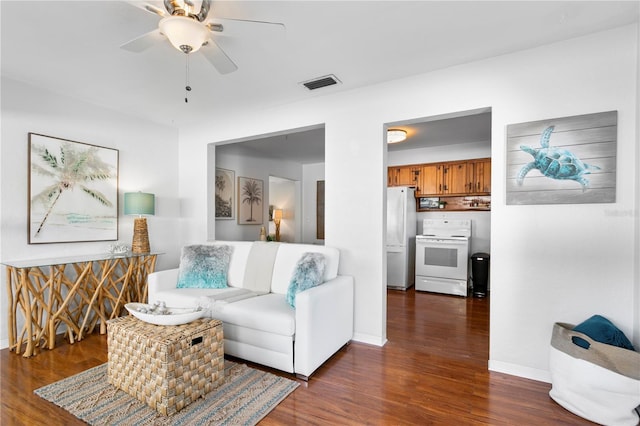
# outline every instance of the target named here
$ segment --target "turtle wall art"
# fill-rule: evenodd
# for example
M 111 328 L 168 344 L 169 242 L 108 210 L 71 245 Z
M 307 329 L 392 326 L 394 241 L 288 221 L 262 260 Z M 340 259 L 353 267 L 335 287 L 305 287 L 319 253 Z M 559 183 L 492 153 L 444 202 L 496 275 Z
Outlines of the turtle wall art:
M 617 111 L 598 113 L 507 125 L 507 166 L 506 199 L 507 205 L 546 204 L 615 203 L 616 185 Z

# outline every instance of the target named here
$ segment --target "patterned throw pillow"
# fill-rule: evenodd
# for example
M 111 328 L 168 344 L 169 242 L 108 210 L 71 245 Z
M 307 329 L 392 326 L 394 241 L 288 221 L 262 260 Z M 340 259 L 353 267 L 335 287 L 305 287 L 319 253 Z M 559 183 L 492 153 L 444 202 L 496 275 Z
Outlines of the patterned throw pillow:
M 295 308 L 295 298 L 298 293 L 321 284 L 323 281 L 325 265 L 325 258 L 323 254 L 311 252 L 305 252 L 298 261 L 288 288 L 286 297 L 288 304 Z
M 227 280 L 229 265 L 233 248 L 228 245 L 192 245 L 183 247 L 180 262 L 177 288 L 223 288 L 228 287 Z

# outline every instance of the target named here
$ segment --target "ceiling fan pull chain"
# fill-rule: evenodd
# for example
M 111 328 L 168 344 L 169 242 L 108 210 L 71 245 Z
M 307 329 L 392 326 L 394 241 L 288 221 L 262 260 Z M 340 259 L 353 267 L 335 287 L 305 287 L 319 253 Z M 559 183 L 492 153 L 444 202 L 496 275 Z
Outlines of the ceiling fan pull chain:
M 186 72 L 185 99 L 185 103 L 188 103 L 188 94 L 191 90 L 191 88 L 189 84 L 189 56 L 190 55 L 186 54 Z

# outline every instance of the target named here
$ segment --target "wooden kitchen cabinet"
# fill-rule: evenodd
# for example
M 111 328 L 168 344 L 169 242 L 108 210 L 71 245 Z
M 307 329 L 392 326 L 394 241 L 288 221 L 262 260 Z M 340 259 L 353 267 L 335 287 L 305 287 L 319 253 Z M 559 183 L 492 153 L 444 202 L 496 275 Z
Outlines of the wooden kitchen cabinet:
M 467 194 L 468 184 L 469 180 L 467 176 L 468 165 L 467 162 L 459 162 L 455 163 L 447 163 L 445 173 L 447 176 L 448 182 L 446 194 Z
M 433 164 L 426 164 L 422 166 L 421 181 L 421 187 L 420 196 L 429 196 L 453 194 L 457 192 L 461 186 L 464 187 L 464 183 L 460 183 L 460 179 L 466 179 L 466 163 L 435 163 Z
M 420 182 L 421 165 L 408 165 L 406 166 L 394 166 L 388 167 L 388 186 L 408 186 L 416 188 L 416 193 L 418 193 Z
M 400 168 L 398 167 L 388 167 L 388 181 L 387 186 L 389 187 L 396 186 L 398 185 L 399 173 Z
M 491 158 L 486 158 L 470 160 L 412 165 L 394 166 L 388 167 L 388 186 L 410 186 L 416 188 L 416 197 L 486 195 L 491 195 Z
M 404 166 L 400 168 L 398 176 L 398 186 L 411 186 L 415 184 L 413 173 L 413 168 L 410 166 Z
M 439 164 L 426 164 L 421 166 L 420 185 L 420 190 L 417 194 L 417 196 L 424 196 L 440 194 L 442 193 L 442 184 L 443 166 Z
M 481 159 L 469 161 L 467 163 L 467 173 L 468 177 L 467 190 L 466 192 L 470 194 L 487 194 L 491 192 L 491 161 L 490 157 L 485 159 Z
M 476 192 L 491 194 L 491 160 L 492 159 L 488 158 L 478 163 L 481 167 L 480 172 L 476 172 L 477 179 L 478 179 L 477 183 Z

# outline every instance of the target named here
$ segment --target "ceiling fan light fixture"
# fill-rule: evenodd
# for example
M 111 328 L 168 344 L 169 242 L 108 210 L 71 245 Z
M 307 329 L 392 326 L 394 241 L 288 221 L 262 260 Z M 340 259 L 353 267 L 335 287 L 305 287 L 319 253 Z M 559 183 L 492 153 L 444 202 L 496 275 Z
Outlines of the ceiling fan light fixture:
M 407 137 L 407 133 L 405 130 L 399 129 L 389 129 L 387 132 L 387 143 L 391 144 L 405 141 Z
M 175 48 L 185 53 L 196 52 L 208 40 L 208 30 L 206 26 L 194 19 L 183 16 L 170 16 L 162 19 L 159 24 L 160 31 L 166 36 Z

